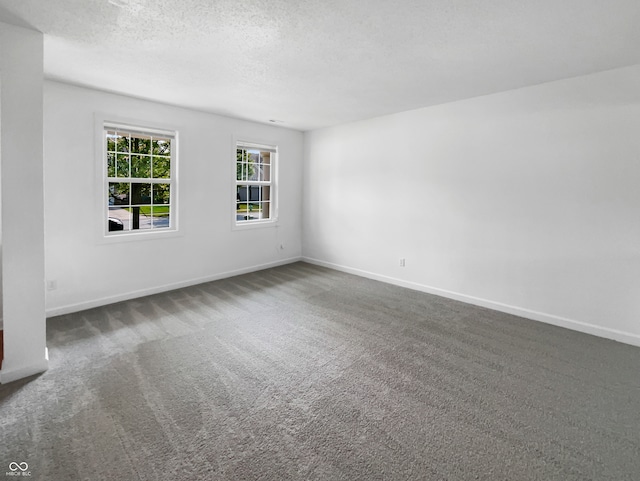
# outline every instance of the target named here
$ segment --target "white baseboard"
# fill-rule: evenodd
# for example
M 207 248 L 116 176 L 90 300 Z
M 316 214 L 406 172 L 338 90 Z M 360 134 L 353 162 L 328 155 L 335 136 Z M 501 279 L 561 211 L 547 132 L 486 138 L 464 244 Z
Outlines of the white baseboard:
M 37 362 L 24 366 L 20 366 L 8 369 L 4 367 L 0 372 L 0 384 L 4 384 L 37 374 L 41 373 L 47 370 L 49 366 L 48 349 L 45 347 L 45 354 L 44 358 Z M 2 363 L 6 363 L 6 358 Z
M 309 263 L 387 283 L 475 305 L 533 320 L 597 336 L 640 347 L 640 335 L 617 330 L 591 324 L 554 315 L 514 306 L 425 285 L 354 268 L 303 256 L 302 260 Z
M 48 309 L 46 311 L 46 317 L 52 317 L 77 312 L 114 303 L 164 292 L 222 279 L 292 263 L 303 259 L 298 256 L 267 263 L 203 277 L 149 288 L 142 289 L 125 293 L 77 303 Z

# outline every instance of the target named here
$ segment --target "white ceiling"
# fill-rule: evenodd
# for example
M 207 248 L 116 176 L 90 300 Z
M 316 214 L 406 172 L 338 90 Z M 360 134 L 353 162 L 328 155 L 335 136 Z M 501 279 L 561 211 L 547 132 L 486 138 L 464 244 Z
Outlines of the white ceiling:
M 282 120 L 282 126 L 306 130 L 482 95 L 603 70 L 640 63 L 640 0 L 0 0 L 0 21 L 30 26 L 45 33 L 45 74 L 47 78 L 216 113 L 263 122 Z

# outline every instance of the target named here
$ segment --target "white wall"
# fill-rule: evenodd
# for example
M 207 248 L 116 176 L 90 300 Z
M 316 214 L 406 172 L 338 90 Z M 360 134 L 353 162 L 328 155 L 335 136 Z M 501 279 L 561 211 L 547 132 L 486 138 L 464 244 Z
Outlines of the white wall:
M 44 233 L 42 120 L 43 110 L 42 88 L 43 78 L 43 35 L 38 32 L 0 23 L 0 39 L 1 133 L 0 142 L 2 177 L 2 274 L 4 353 L 0 382 L 4 383 L 47 370 L 44 276 Z
M 640 65 L 369 120 L 305 133 L 303 255 L 319 263 L 583 331 L 640 345 Z M 406 268 L 398 267 L 400 257 L 406 258 Z
M 50 316 L 162 290 L 298 259 L 301 254 L 301 195 L 303 136 L 301 132 L 204 113 L 47 81 L 44 88 L 45 108 L 44 116 L 46 261 L 47 280 L 57 280 L 57 289 L 47 292 L 47 311 Z M 102 188 L 95 179 L 97 170 L 102 168 L 94 153 L 96 138 L 93 118 L 96 113 L 174 128 L 179 132 L 179 154 L 180 236 L 130 242 L 108 243 L 101 242 L 102 210 L 96 199 L 96 189 Z M 279 145 L 279 227 L 232 230 L 232 210 L 235 206 L 232 182 L 234 171 L 234 135 L 243 140 L 268 142 Z

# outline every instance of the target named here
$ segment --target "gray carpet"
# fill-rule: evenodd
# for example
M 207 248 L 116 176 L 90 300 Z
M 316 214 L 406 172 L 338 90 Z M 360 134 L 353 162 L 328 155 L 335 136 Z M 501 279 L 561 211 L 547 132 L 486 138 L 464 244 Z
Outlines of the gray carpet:
M 51 319 L 47 325 L 51 369 L 42 375 L 0 387 L 0 477 L 10 462 L 28 462 L 32 479 L 53 480 L 613 480 L 640 480 L 640 349 L 516 317 L 302 263 L 290 265 Z

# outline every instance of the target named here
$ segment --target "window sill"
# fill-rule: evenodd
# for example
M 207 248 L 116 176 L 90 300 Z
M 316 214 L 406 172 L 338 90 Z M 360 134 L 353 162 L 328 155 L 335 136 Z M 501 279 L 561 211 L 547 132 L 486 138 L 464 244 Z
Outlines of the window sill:
M 114 243 L 127 242 L 143 241 L 160 239 L 164 239 L 182 236 L 184 234 L 176 229 L 166 229 L 168 230 L 157 231 L 152 231 L 132 232 L 112 234 L 103 234 L 100 239 L 101 243 L 110 244 Z
M 267 227 L 278 228 L 278 222 L 276 218 L 271 220 L 259 221 L 252 221 L 244 223 L 237 223 L 234 219 L 232 226 L 232 230 L 242 230 L 260 228 L 269 228 Z

